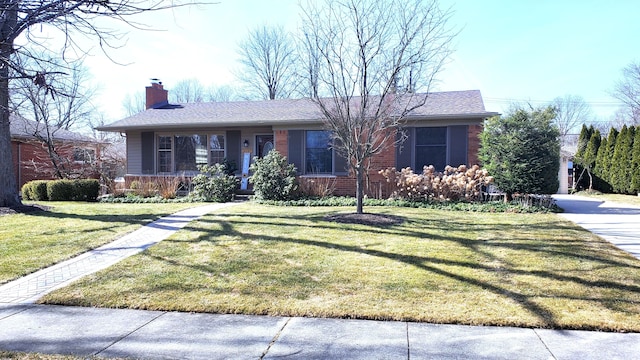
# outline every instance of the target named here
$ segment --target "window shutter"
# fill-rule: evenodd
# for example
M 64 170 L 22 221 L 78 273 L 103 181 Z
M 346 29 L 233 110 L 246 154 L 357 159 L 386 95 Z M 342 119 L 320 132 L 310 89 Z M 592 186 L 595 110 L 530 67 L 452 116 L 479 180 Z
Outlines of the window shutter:
M 334 175 L 347 175 L 349 171 L 348 164 L 348 160 L 337 151 L 334 149 L 332 149 L 333 153 L 334 169 Z M 339 140 L 335 140 L 333 141 L 337 141 Z
M 298 174 L 302 174 L 304 169 L 304 165 L 303 161 L 304 157 L 304 130 L 289 130 L 288 133 L 288 162 L 294 164 L 297 170 Z
M 226 145 L 226 160 L 235 162 L 237 169 L 236 174 L 240 173 L 242 165 L 241 152 L 241 130 L 230 130 L 226 132 Z
M 467 165 L 467 150 L 468 126 L 464 125 L 459 125 L 457 126 L 449 126 L 448 131 L 448 139 L 447 143 L 448 151 L 448 164 L 454 167 L 464 164 Z
M 415 128 L 407 128 L 402 130 L 407 136 L 404 142 L 401 143 L 396 146 L 396 169 L 399 170 L 408 167 L 412 167 L 412 163 L 413 153 L 415 150 Z M 399 132 L 397 136 L 398 140 L 403 135 Z
M 155 174 L 154 158 L 155 160 L 155 136 L 154 132 L 141 132 L 141 166 L 142 174 Z

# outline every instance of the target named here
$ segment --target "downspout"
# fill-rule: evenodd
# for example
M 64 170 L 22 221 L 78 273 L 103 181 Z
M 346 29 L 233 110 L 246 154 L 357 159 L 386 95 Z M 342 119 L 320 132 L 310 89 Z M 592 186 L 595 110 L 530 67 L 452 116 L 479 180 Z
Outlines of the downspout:
M 21 146 L 22 142 L 18 141 L 17 144 L 17 182 L 18 192 L 21 196 L 22 173 L 22 169 L 21 165 L 22 161 L 21 154 Z

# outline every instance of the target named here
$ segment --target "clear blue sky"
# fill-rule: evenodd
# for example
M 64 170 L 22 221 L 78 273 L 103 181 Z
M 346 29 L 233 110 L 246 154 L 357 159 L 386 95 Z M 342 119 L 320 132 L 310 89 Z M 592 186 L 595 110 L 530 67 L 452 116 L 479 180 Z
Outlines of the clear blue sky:
M 484 0 L 440 0 L 441 6 L 451 7 L 454 12 L 451 23 L 461 31 L 455 41 L 455 53 L 439 78 L 440 82 L 435 90 L 455 90 L 478 89 L 483 93 L 486 110 L 504 112 L 512 101 L 528 101 L 535 105 L 544 105 L 556 97 L 568 94 L 581 96 L 590 104 L 601 122 L 609 120 L 619 103 L 609 95 L 615 83 L 621 76 L 621 69 L 631 62 L 640 60 L 638 37 L 640 33 L 640 2 L 636 0 L 591 1 L 587 0 Z M 196 78 L 206 85 L 235 84 L 232 71 L 235 67 L 237 44 L 253 26 L 261 24 L 281 24 L 293 31 L 297 25 L 299 9 L 297 0 L 221 0 L 219 4 L 188 8 L 145 16 L 140 21 L 163 31 L 129 30 L 126 46 L 109 54 L 124 66 L 115 64 L 94 48 L 91 57 L 85 61 L 101 90 L 101 95 L 96 101 L 111 123 L 123 116 L 122 100 L 126 94 L 141 91 L 151 78 L 159 78 L 169 90 L 179 79 Z

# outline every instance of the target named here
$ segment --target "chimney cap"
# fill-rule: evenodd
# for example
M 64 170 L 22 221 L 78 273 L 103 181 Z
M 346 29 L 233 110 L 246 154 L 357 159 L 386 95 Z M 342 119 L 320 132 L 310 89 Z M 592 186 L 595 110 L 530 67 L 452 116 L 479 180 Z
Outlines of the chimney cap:
M 159 84 L 162 84 L 161 80 L 160 82 L 158 78 L 152 78 L 150 79 L 153 85 L 155 83 Z

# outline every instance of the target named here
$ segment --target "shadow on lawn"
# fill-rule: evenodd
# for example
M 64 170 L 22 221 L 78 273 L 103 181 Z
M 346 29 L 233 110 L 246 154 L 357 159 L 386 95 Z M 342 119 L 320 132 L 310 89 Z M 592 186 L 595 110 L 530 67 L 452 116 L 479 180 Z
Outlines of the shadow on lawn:
M 490 272 L 501 271 L 501 276 L 518 275 L 539 277 L 601 290 L 617 290 L 635 293 L 640 293 L 640 286 L 605 280 L 591 280 L 571 275 L 566 275 L 558 271 L 536 270 L 529 271 L 518 268 L 517 264 L 509 263 L 508 259 L 496 257 L 489 249 L 498 248 L 522 251 L 535 252 L 542 256 L 557 256 L 594 262 L 604 267 L 619 266 L 640 268 L 631 263 L 630 259 L 621 255 L 619 259 L 605 257 L 582 248 L 576 251 L 576 246 L 584 246 L 584 241 L 562 239 L 549 241 L 541 245 L 528 238 L 522 232 L 517 239 L 499 239 L 477 240 L 458 237 L 443 233 L 432 233 L 426 230 L 442 229 L 442 224 L 426 219 L 419 221 L 412 220 L 410 226 L 375 228 L 376 232 L 412 237 L 424 240 L 438 240 L 454 242 L 482 256 L 483 261 L 463 261 L 426 256 L 403 254 L 334 242 L 286 237 L 290 230 L 277 236 L 250 234 L 236 230 L 237 226 L 257 223 L 283 227 L 281 222 L 269 221 L 277 216 L 251 214 L 253 218 L 244 220 L 237 214 L 215 214 L 215 218 L 205 217 L 199 221 L 203 223 L 214 223 L 222 227 L 218 230 L 211 230 L 208 225 L 200 226 L 196 223 L 189 225 L 184 229 L 200 232 L 201 236 L 186 242 L 208 241 L 216 243 L 216 238 L 223 235 L 248 241 L 283 242 L 363 254 L 370 256 L 388 259 L 413 266 L 430 273 L 436 274 L 487 290 L 501 297 L 506 297 L 517 303 L 538 319 L 542 327 L 559 328 L 560 324 L 552 311 L 537 303 L 534 298 L 548 297 L 599 302 L 604 307 L 622 312 L 617 305 L 627 300 L 612 295 L 581 297 L 565 294 L 527 294 L 519 289 L 514 289 L 499 285 L 500 281 L 486 281 L 479 277 L 472 277 L 450 270 L 443 269 L 440 265 L 465 268 Z M 325 215 L 316 213 L 312 216 L 302 215 L 291 215 L 287 217 L 306 223 L 300 226 L 291 220 L 286 226 L 311 227 L 334 229 L 338 226 L 344 228 L 343 224 L 338 225 L 321 220 Z M 499 233 L 514 224 L 472 224 L 461 221 L 447 221 L 447 227 L 462 227 L 469 231 L 494 231 Z M 172 259 L 158 258 L 176 265 L 187 266 L 199 271 L 211 273 L 212 269 L 206 265 L 184 264 Z M 372 230 L 356 226 L 349 226 L 348 231 L 365 233 Z M 541 223 L 529 226 L 529 228 L 547 229 L 552 225 Z M 553 226 L 565 227 L 567 231 L 577 229 L 562 222 L 557 222 Z M 186 240 L 166 240 L 180 243 Z M 496 269 L 495 263 L 501 264 Z
M 106 227 L 102 227 L 106 230 L 120 227 L 124 224 L 136 225 L 147 225 L 157 220 L 162 217 L 170 215 L 173 211 L 161 212 L 155 211 L 150 209 L 148 212 L 141 213 L 132 215 L 133 214 L 82 214 L 57 212 L 53 210 L 41 211 L 28 214 L 32 216 L 62 220 L 66 220 L 70 219 L 81 220 L 94 221 L 102 223 L 109 223 L 113 225 Z M 92 228 L 86 231 L 94 231 Z

